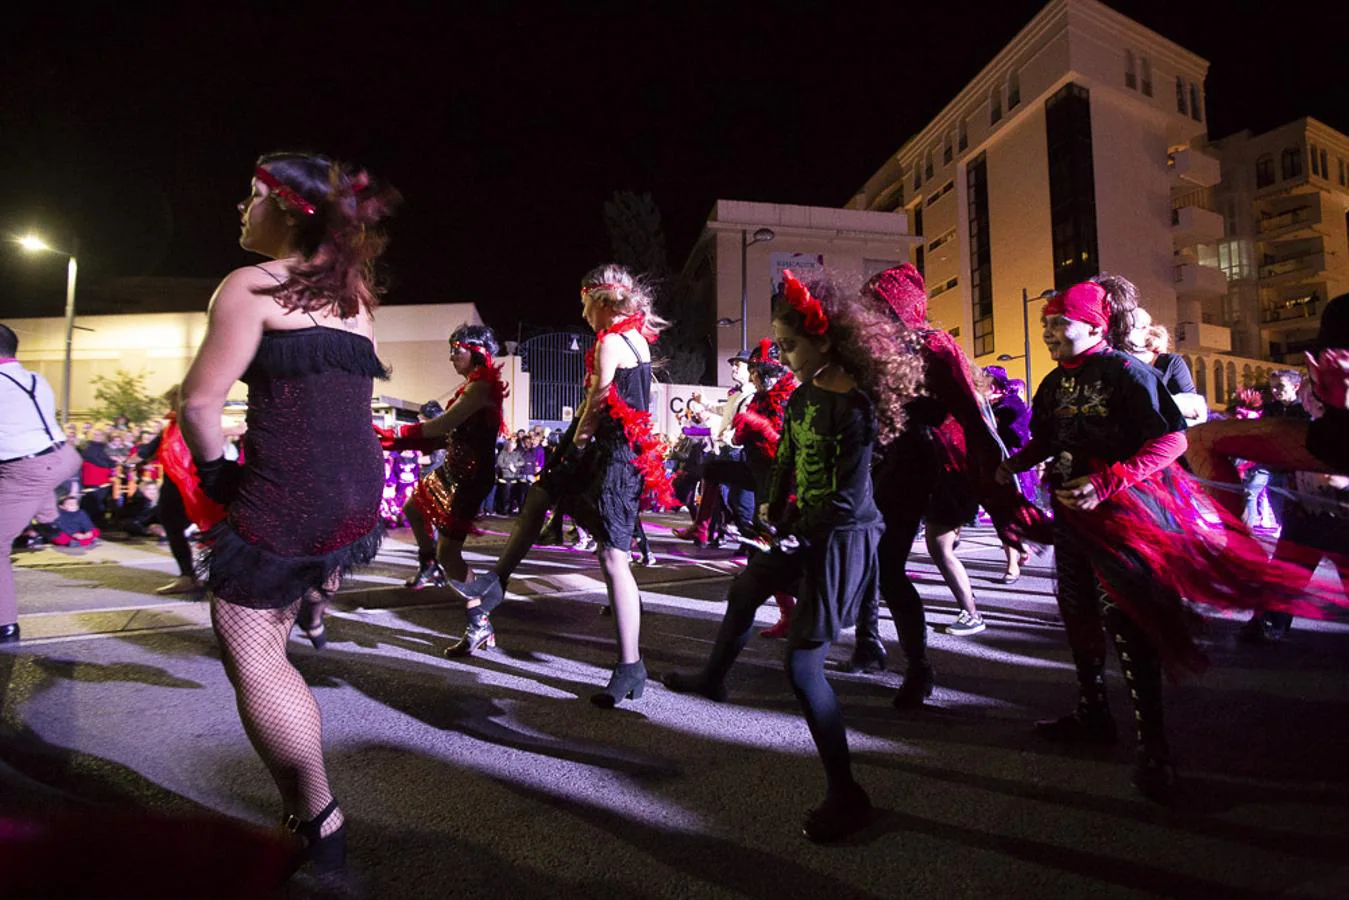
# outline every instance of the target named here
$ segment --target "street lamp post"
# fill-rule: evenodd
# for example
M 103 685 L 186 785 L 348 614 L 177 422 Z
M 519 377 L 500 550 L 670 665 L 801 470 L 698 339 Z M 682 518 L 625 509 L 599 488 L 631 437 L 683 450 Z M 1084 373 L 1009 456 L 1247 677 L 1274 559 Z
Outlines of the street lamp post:
M 65 343 L 63 369 L 61 415 L 63 425 L 69 424 L 71 401 L 73 334 L 76 308 L 75 299 L 78 265 L 77 261 L 78 239 L 73 239 L 71 249 L 67 251 L 52 247 L 36 235 L 28 235 L 19 239 L 20 246 L 28 252 L 54 252 L 68 256 L 65 314 Z
M 1021 357 L 1024 362 L 1026 390 L 1028 394 L 1033 391 L 1030 356 L 1031 338 L 1029 327 L 1029 303 L 1033 299 L 1037 300 L 1043 299 L 1052 292 L 1046 291 L 1033 298 L 1028 295 L 1027 289 L 1023 287 L 1022 295 L 1023 313 L 1023 354 L 1016 356 L 1001 353 L 996 359 L 1001 362 L 1011 361 Z
M 742 228 L 741 282 L 742 292 L 741 315 L 740 319 L 741 329 L 741 351 L 748 350 L 748 309 L 747 286 L 747 249 L 755 243 L 772 241 L 775 236 L 775 232 L 767 228 L 760 228 L 753 233 L 753 240 L 749 240 L 747 230 Z

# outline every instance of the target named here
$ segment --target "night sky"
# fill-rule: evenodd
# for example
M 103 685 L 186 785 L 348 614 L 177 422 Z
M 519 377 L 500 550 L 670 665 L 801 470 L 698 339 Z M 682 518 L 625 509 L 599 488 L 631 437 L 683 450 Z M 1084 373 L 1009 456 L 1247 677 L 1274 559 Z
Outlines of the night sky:
M 45 4 L 6 14 L 0 57 L 0 230 L 10 235 L 35 227 L 56 243 L 77 232 L 81 241 L 81 287 L 128 275 L 219 277 L 251 258 L 237 247 L 237 202 L 246 192 L 255 156 L 274 149 L 311 149 L 362 162 L 406 195 L 386 261 L 390 303 L 475 301 L 488 322 L 508 334 L 525 325 L 577 324 L 576 283 L 583 272 L 610 254 L 601 207 L 614 190 L 651 191 L 663 215 L 672 265 L 680 267 L 717 197 L 837 206 L 958 92 L 1042 6 L 1032 0 L 1005 0 L 996 4 L 959 2 L 804 5 L 727 3 L 713 5 L 560 3 L 499 13 L 398 13 L 355 6 L 286 4 L 280 12 L 206 11 L 184 3 L 181 12 L 91 17 Z M 1251 127 L 1257 132 L 1307 114 L 1349 131 L 1349 112 L 1338 65 L 1346 16 L 1335 3 L 1262 4 L 1259 16 L 1223 0 L 1117 2 L 1110 5 L 1211 61 L 1207 107 L 1212 137 Z M 0 316 L 60 315 L 64 284 L 62 261 L 25 256 L 11 245 L 0 248 Z

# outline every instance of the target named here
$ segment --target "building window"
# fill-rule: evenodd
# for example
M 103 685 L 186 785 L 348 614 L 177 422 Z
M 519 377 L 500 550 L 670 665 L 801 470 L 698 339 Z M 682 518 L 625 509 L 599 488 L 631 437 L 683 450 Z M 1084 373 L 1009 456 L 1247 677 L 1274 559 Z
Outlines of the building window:
M 916 194 L 920 189 L 922 185 L 922 171 L 920 166 L 915 162 L 913 177 L 913 190 Z
M 989 105 L 990 103 L 990 124 L 995 124 L 1000 121 L 1002 116 L 1001 95 L 1001 91 L 1000 87 L 995 87 L 990 94 Z
M 1052 242 L 1055 290 L 1061 290 L 1099 273 L 1089 90 L 1070 82 L 1047 100 L 1045 106 Z
M 1190 115 L 1192 119 L 1198 122 L 1203 122 L 1202 103 L 1199 88 L 1197 84 L 1191 83 L 1189 87 L 1190 97 Z
M 920 203 L 914 207 L 913 226 L 913 234 L 922 238 L 924 225 L 923 216 L 923 205 Z
M 1310 155 L 1311 171 L 1312 175 L 1320 176 L 1322 174 L 1318 164 L 1318 153 L 1317 148 L 1313 143 L 1310 147 Z
M 977 357 L 992 353 L 994 349 L 993 320 L 993 290 L 991 272 L 990 233 L 990 218 L 988 196 L 987 162 L 985 154 L 981 154 L 967 166 L 967 184 L 970 266 L 970 284 L 973 326 L 973 354 Z
M 1126 50 L 1125 85 L 1131 89 L 1137 89 L 1136 61 L 1132 51 Z
M 914 265 L 920 275 L 925 276 L 925 250 L 924 246 L 920 244 L 914 248 Z
M 1321 176 L 1329 181 L 1328 159 L 1328 155 L 1326 150 L 1323 148 L 1319 150 Z
M 953 147 L 951 134 L 948 132 L 944 135 L 943 156 L 943 164 L 950 164 L 953 159 Z
M 1152 74 L 1149 60 L 1145 57 L 1140 57 L 1141 87 L 1141 91 L 1144 96 L 1153 97 L 1153 89 Z
M 924 178 L 929 180 L 933 178 L 934 174 L 934 151 L 929 149 L 925 155 L 924 174 Z
M 934 192 L 929 194 L 924 205 L 929 207 L 936 203 L 940 198 L 944 196 L 952 190 L 955 182 L 952 180 L 944 184 L 941 188 Z
M 1019 73 L 1015 71 L 1009 74 L 1008 81 L 1008 95 L 1007 106 L 1009 110 L 1014 108 L 1019 104 L 1020 98 Z
M 1181 76 L 1177 76 L 1175 84 L 1176 86 L 1176 95 L 1177 109 L 1178 113 L 1184 115 L 1188 113 L 1186 98 L 1185 85 Z
M 1304 171 L 1301 147 L 1292 147 L 1284 150 L 1281 159 L 1281 169 L 1282 179 L 1286 180 L 1302 176 Z
M 1272 155 L 1266 154 L 1258 159 L 1256 165 L 1256 187 L 1261 188 L 1266 187 L 1274 183 L 1275 179 L 1274 168 L 1274 163 Z
M 968 123 L 967 119 L 963 118 L 959 121 L 958 128 L 958 150 L 963 152 L 968 146 Z
M 1342 186 L 1346 186 L 1346 168 L 1344 160 L 1341 157 L 1338 161 L 1338 183 Z

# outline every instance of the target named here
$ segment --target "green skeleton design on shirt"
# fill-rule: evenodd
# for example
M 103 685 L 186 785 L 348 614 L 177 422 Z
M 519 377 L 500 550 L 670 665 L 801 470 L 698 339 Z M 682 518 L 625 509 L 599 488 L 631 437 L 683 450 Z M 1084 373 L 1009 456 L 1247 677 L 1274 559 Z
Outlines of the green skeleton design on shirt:
M 841 435 L 821 434 L 816 431 L 816 420 L 820 410 L 818 405 L 807 402 L 800 419 L 788 419 L 798 502 L 804 508 L 818 506 L 838 490 L 837 462 L 840 455 Z

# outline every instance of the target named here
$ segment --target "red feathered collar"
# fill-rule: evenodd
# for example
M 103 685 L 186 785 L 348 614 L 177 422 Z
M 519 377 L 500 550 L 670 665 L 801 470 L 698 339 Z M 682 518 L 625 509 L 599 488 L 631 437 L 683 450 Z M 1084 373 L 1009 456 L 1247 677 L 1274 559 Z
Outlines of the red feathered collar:
M 606 336 L 637 330 L 648 343 L 654 343 L 658 337 L 657 333 L 647 327 L 645 314 L 638 313 L 618 321 L 599 331 L 596 336 L 596 343 L 586 352 L 586 368 L 588 374 L 593 375 L 595 370 L 595 355 L 598 347 Z
M 499 421 L 499 433 L 505 436 L 508 432 L 502 411 L 504 400 L 509 394 L 510 387 L 502 379 L 500 365 L 494 365 L 489 362 L 474 369 L 466 376 L 466 380 L 456 391 L 451 400 L 451 405 L 461 397 L 472 383 L 480 381 L 488 382 L 492 392 Z
M 791 372 L 787 372 L 766 392 L 757 393 L 753 401 L 756 407 L 755 411 L 767 415 L 772 415 L 776 421 L 780 421 L 790 396 L 798 386 Z

